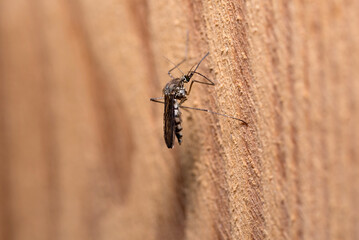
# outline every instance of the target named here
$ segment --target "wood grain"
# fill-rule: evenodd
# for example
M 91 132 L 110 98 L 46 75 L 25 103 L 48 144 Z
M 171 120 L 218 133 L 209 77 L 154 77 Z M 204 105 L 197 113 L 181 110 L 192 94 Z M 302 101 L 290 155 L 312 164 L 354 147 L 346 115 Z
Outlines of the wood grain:
M 359 201 L 359 94 L 359 2 L 354 0 L 304 1 L 152 0 L 75 0 L 33 0 L 1 0 L 0 8 L 0 239 L 127 239 L 359 239 L 359 216 L 356 206 Z M 210 54 L 200 67 L 200 72 L 214 80 L 215 87 L 195 85 L 186 105 L 206 108 L 245 119 L 249 123 L 248 128 L 236 121 L 200 112 L 183 111 L 184 143 L 171 150 L 166 147 L 163 137 L 163 105 L 150 102 L 148 98 L 161 96 L 161 90 L 169 78 L 167 72 L 172 66 L 163 56 L 176 63 L 184 57 L 187 29 L 190 33 L 188 62 L 181 67 L 185 72 L 209 50 Z

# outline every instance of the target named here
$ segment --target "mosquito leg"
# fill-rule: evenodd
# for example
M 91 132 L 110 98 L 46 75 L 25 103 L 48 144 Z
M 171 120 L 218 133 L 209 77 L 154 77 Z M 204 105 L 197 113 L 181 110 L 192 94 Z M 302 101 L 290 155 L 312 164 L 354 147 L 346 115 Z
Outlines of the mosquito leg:
M 211 83 L 208 85 L 215 85 L 214 82 L 204 75 L 200 73 L 195 71 L 192 71 L 189 73 L 193 74 L 197 74 L 201 76 L 207 80 L 207 81 Z
M 164 105 L 164 102 L 162 101 L 158 101 L 164 98 L 162 97 L 158 97 L 156 98 L 150 98 L 150 102 L 151 101 L 158 103 L 163 103 Z
M 160 98 L 152 98 L 149 100 L 157 103 L 161 103 L 164 104 L 164 102 L 162 101 L 157 100 L 159 99 L 163 99 L 163 97 L 158 97 Z M 184 108 L 180 106 L 181 102 L 179 105 L 180 109 L 181 108 L 187 112 L 188 112 L 190 111 L 186 108 L 188 107 L 184 107 Z M 188 100 L 186 99 L 182 101 L 181 99 L 182 104 L 185 100 Z
M 180 101 L 179 105 L 183 104 L 187 99 L 187 97 L 183 97 Z
M 231 116 L 224 114 L 211 111 L 207 109 L 204 109 L 192 107 L 182 106 L 180 105 L 179 107 L 183 109 L 188 109 L 200 111 L 207 112 L 209 113 L 218 115 L 233 119 L 237 120 L 242 122 L 243 124 L 247 125 L 249 124 L 245 121 L 241 119 Z
M 192 80 L 188 91 L 187 94 L 188 95 L 190 94 L 192 87 L 193 84 L 196 83 L 208 85 L 212 85 L 211 86 L 215 85 L 212 81 L 206 78 L 208 81 L 211 81 L 209 82 L 204 82 L 196 80 Z
M 163 99 L 163 97 L 159 97 L 157 98 L 150 98 L 150 102 L 151 101 L 158 103 L 164 103 L 164 101 L 158 101 Z M 186 98 L 182 98 L 180 101 L 179 105 L 180 105 L 188 99 Z
M 182 74 L 182 72 L 179 68 L 179 66 L 187 60 L 187 55 L 181 62 L 177 64 L 172 68 L 168 71 L 168 74 L 173 80 L 174 78 L 171 73 L 173 70 L 177 68 Z
M 184 75 L 183 71 L 174 63 L 169 59 L 167 57 L 163 56 L 166 60 L 175 66 L 175 67 L 168 72 L 168 74 L 171 78 L 172 80 L 175 79 L 171 73 L 170 71 L 174 70 L 176 68 L 180 71 L 182 75 Z
M 178 68 L 182 74 L 184 75 L 180 69 L 179 68 L 179 66 L 187 60 L 188 53 L 188 49 L 189 35 L 189 31 L 187 31 L 186 43 L 185 56 L 183 60 L 181 61 L 168 71 L 168 75 L 173 79 L 175 78 L 171 75 L 171 73 L 174 69 Z

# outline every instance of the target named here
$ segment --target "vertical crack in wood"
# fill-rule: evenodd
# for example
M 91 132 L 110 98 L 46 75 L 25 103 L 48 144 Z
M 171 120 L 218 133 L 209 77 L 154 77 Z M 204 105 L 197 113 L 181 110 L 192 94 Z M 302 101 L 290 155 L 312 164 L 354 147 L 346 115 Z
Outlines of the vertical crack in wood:
M 14 221 L 12 207 L 12 188 L 10 172 L 11 168 L 10 164 L 11 158 L 9 150 L 9 139 L 11 134 L 8 130 L 6 120 L 7 122 L 7 108 L 8 102 L 6 97 L 7 95 L 5 71 L 6 71 L 6 64 L 8 60 L 2 57 L 6 55 L 1 51 L 7 47 L 7 43 L 3 41 L 5 41 L 5 36 L 3 25 L 7 20 L 3 11 L 6 11 L 6 6 L 3 6 L 3 8 L 0 8 L 0 50 L 3 54 L 0 54 L 0 119 L 0 131 L 1 135 L 0 140 L 0 157 L 1 161 L 0 170 L 0 220 L 1 227 L 0 230 L 0 239 L 14 239 L 14 231 L 16 230 L 16 226 L 14 226 Z
M 36 28 L 34 34 L 36 37 L 37 46 L 35 46 L 38 52 L 39 60 L 41 66 L 40 73 L 42 93 L 41 98 L 42 107 L 41 110 L 41 119 L 42 131 L 38 134 L 41 134 L 43 148 L 44 150 L 44 158 L 47 164 L 46 169 L 47 174 L 46 185 L 49 190 L 48 193 L 48 202 L 49 206 L 48 213 L 48 236 L 55 240 L 59 238 L 59 228 L 60 204 L 61 198 L 59 188 L 60 179 L 58 163 L 59 165 L 59 149 L 58 137 L 56 133 L 56 121 L 55 110 L 53 106 L 53 80 L 50 73 L 51 66 L 51 60 L 49 55 L 51 50 L 48 47 L 48 43 L 45 35 L 46 27 L 44 24 L 46 21 L 44 17 L 44 9 L 42 8 L 41 1 L 37 0 L 30 4 L 29 5 Z
M 83 44 L 82 52 L 87 65 L 92 77 L 88 81 L 91 89 L 93 104 L 96 110 L 98 119 L 98 131 L 101 135 L 102 143 L 102 153 L 103 157 L 106 162 L 104 166 L 111 177 L 111 182 L 115 183 L 116 188 L 112 188 L 112 193 L 117 195 L 117 200 L 124 201 L 131 185 L 132 158 L 134 147 L 130 125 L 131 125 L 120 97 L 116 95 L 118 92 L 114 90 L 111 77 L 107 73 L 98 56 L 93 48 L 92 35 L 86 27 L 82 6 L 78 2 L 66 0 L 67 9 L 77 37 Z M 115 99 L 111 103 L 107 100 L 110 96 Z

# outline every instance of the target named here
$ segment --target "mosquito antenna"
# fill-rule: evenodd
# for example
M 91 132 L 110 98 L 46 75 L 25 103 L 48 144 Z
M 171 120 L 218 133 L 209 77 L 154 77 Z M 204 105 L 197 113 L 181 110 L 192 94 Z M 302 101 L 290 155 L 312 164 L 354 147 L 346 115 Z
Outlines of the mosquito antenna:
M 248 123 L 241 119 L 231 116 L 224 114 L 219 113 L 211 111 L 207 109 L 196 108 L 194 107 L 180 106 L 180 108 L 187 109 L 196 110 L 206 112 L 213 114 L 219 115 L 225 117 L 233 119 L 240 121 L 246 125 L 248 125 Z
M 189 72 L 195 72 L 196 72 L 196 71 L 201 63 L 209 54 L 209 52 L 207 52 L 205 56 L 200 60 L 196 67 L 193 71 L 192 70 L 195 65 L 191 68 Z
M 194 72 L 192 70 L 196 65 L 195 63 L 190 69 L 188 73 Z

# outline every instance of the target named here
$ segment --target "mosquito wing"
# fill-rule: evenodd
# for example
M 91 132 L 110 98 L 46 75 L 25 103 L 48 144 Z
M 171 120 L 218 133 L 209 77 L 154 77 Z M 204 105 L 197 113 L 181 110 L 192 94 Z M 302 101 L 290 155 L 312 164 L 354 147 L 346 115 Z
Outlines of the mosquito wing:
M 165 95 L 164 115 L 164 136 L 166 144 L 168 148 L 173 148 L 175 135 L 174 134 L 175 121 L 174 120 L 174 95 L 172 95 L 168 94 L 170 95 Z

